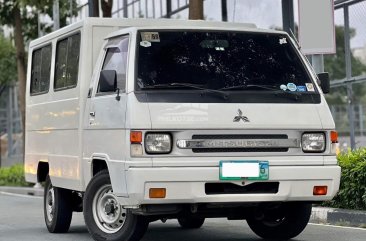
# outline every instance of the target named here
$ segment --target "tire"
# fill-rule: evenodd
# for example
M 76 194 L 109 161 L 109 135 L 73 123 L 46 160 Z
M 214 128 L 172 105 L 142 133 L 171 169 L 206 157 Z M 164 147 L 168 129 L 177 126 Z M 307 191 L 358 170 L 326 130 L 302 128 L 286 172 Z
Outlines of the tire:
M 149 224 L 147 219 L 145 217 L 132 214 L 129 209 L 124 209 L 120 206 L 113 193 L 109 174 L 105 169 L 95 175 L 87 186 L 83 202 L 83 209 L 84 219 L 89 232 L 92 236 L 94 240 L 101 241 L 137 241 L 141 239 L 145 233 Z
M 178 222 L 183 229 L 196 229 L 200 228 L 204 224 L 205 218 L 201 218 L 187 217 L 181 217 L 183 218 L 178 218 Z
M 71 198 L 71 191 L 61 188 L 53 187 L 49 176 L 47 176 L 46 179 L 44 191 L 44 217 L 47 228 L 50 233 L 63 233 L 68 232 L 71 223 L 72 217 L 72 206 L 70 202 Z
M 278 205 L 274 206 L 260 207 L 255 214 L 247 218 L 247 222 L 252 231 L 262 238 L 270 240 L 287 240 L 295 237 L 301 233 L 305 228 L 310 218 L 312 206 L 310 203 L 295 203 L 285 203 Z

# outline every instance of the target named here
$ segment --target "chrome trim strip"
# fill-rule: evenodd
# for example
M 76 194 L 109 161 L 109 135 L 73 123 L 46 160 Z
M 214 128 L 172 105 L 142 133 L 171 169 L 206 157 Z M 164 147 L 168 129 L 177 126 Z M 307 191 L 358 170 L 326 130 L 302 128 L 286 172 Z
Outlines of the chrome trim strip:
M 180 139 L 182 140 L 177 140 L 176 144 L 178 148 L 183 149 L 209 148 L 300 148 L 300 143 L 298 139 Z

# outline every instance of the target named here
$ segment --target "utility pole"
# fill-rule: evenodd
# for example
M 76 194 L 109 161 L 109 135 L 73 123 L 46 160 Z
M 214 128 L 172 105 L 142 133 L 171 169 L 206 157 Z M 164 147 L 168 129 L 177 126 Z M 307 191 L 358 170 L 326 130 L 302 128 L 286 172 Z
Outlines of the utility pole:
M 89 13 L 89 17 L 99 17 L 99 0 L 88 0 Z
M 192 20 L 202 20 L 204 19 L 203 12 L 203 0 L 190 0 L 189 3 L 189 19 Z
M 166 18 L 171 18 L 172 6 L 171 0 L 166 0 L 166 7 L 167 11 Z
M 53 29 L 54 31 L 59 29 L 60 28 L 60 24 L 59 9 L 59 2 L 58 0 L 54 0 L 53 5 L 53 18 L 54 22 Z
M 346 74 L 346 80 L 349 81 L 352 77 L 352 65 L 351 56 L 350 41 L 349 28 L 350 30 L 349 23 L 349 8 L 346 4 L 346 6 L 344 6 L 344 32 L 345 52 Z M 348 81 L 347 86 L 347 91 L 348 111 L 348 115 L 350 127 L 350 140 L 351 148 L 353 151 L 356 147 L 355 136 L 355 118 L 354 114 L 353 97 L 353 92 L 352 83 Z
M 228 21 L 227 6 L 227 0 L 221 0 L 221 8 L 222 20 L 223 22 L 227 22 Z

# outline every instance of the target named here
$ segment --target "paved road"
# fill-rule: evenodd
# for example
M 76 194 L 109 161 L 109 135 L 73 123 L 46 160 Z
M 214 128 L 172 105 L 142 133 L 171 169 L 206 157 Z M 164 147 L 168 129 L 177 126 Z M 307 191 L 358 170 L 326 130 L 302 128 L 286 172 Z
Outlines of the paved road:
M 83 218 L 81 213 L 75 213 L 73 219 L 69 233 L 65 234 L 49 234 L 43 222 L 42 198 L 5 195 L 0 193 L 0 241 L 49 241 L 70 240 L 81 241 L 92 240 L 84 224 Z M 157 222 L 150 224 L 148 231 L 142 241 L 202 241 L 206 240 L 215 241 L 257 241 L 261 240 L 252 233 L 245 221 L 228 221 L 225 219 L 209 219 L 201 229 L 192 231 L 180 229 L 176 221 L 172 220 L 165 223 Z M 366 229 L 356 229 L 337 227 L 310 224 L 303 233 L 293 240 L 300 241 L 366 241 Z

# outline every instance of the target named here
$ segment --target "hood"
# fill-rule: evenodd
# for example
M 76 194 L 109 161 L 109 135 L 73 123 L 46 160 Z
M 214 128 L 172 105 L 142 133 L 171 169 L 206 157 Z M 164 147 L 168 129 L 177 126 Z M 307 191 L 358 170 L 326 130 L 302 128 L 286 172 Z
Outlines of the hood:
M 244 104 L 231 103 L 149 103 L 149 107 L 151 120 L 151 125 L 152 129 L 319 129 L 323 129 L 321 120 L 316 105 L 312 104 L 253 104 L 243 103 Z

